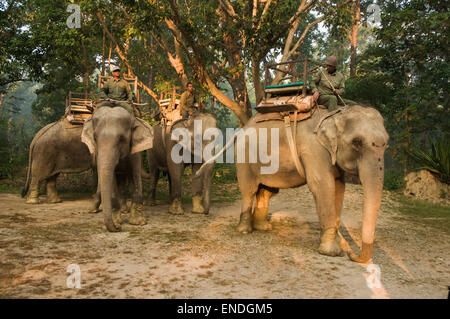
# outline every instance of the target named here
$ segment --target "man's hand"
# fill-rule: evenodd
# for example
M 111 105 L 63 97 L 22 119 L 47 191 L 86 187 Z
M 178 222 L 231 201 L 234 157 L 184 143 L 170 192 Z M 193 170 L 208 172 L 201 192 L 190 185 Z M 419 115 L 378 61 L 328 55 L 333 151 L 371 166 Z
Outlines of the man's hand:
M 319 93 L 317 90 L 313 95 L 314 100 L 317 101 L 319 97 Z
M 334 89 L 334 93 L 337 95 L 341 94 L 340 93 L 338 89 Z

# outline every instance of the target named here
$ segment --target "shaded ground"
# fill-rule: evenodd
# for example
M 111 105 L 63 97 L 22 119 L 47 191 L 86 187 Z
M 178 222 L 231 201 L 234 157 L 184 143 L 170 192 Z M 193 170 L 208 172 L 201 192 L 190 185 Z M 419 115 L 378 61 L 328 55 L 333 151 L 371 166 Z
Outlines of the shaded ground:
M 408 210 L 394 195 L 385 194 L 378 223 L 373 261 L 381 271 L 381 286 L 369 288 L 366 280 L 373 278 L 365 266 L 351 262 L 347 257 L 329 257 L 318 254 L 316 250 L 319 244 L 319 225 L 312 196 L 306 187 L 282 191 L 272 199 L 270 209 L 273 229 L 270 233 L 256 232 L 249 235 L 239 234 L 236 230 L 240 208 L 240 201 L 214 202 L 209 216 L 192 215 L 174 216 L 168 214 L 168 201 L 160 198 L 161 206 L 144 208 L 149 223 L 141 228 L 125 224 L 121 233 L 106 233 L 102 214 L 86 214 L 89 198 L 78 199 L 63 193 L 64 203 L 29 206 L 17 194 L 0 194 L 0 297 L 5 298 L 217 298 L 446 298 L 450 281 L 449 265 L 450 261 L 449 207 L 442 208 L 443 212 L 430 217 L 408 214 Z M 349 185 L 346 192 L 343 217 L 343 233 L 354 249 L 359 249 L 362 202 L 362 186 Z M 69 264 L 78 264 L 81 269 L 81 289 L 69 289 L 66 285 L 67 276 L 66 269 Z M 185 200 L 186 211 L 190 209 L 189 201 Z

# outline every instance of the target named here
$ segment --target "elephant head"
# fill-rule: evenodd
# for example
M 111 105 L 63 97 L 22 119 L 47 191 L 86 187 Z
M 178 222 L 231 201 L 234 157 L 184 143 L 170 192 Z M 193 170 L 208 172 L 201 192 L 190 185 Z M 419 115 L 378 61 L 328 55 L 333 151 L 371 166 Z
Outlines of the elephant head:
M 384 176 L 384 153 L 388 145 L 389 136 L 385 129 L 382 116 L 378 111 L 369 107 L 353 106 L 345 109 L 341 112 L 327 118 L 322 124 L 317 133 L 319 142 L 327 149 L 331 157 L 331 162 L 345 172 L 358 175 L 363 186 L 364 198 L 364 204 L 362 230 L 362 248 L 360 257 L 350 252 L 350 258 L 355 261 L 363 263 L 368 261 L 372 256 L 375 227 L 381 201 Z
M 82 142 L 86 144 L 96 164 L 106 227 L 110 231 L 116 231 L 121 230 L 119 226 L 114 224 L 112 217 L 112 198 L 114 197 L 115 183 L 115 170 L 120 160 L 126 159 L 131 155 L 152 147 L 153 143 L 153 128 L 141 119 L 136 118 L 121 107 L 110 108 L 106 106 L 97 110 L 92 117 L 87 120 L 84 125 L 81 138 Z

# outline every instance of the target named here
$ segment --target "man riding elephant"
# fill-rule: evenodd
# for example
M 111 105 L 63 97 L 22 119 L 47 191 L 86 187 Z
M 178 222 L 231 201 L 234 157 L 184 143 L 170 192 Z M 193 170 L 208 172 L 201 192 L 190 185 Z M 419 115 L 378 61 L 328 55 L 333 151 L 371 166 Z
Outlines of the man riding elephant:
M 338 105 L 344 105 L 341 97 L 344 92 L 345 88 L 345 79 L 342 73 L 336 70 L 337 64 L 337 60 L 334 55 L 329 57 L 326 63 L 327 69 L 326 73 L 319 69 L 318 74 L 314 77 L 311 83 L 312 91 L 314 95 L 314 99 L 318 102 L 319 105 L 323 105 L 327 106 L 328 110 L 332 111 L 338 108 Z
M 191 116 L 194 112 L 202 110 L 198 107 L 198 102 L 193 92 L 193 85 L 190 81 L 186 87 L 186 91 L 182 94 L 180 98 L 180 102 L 181 114 L 183 119 L 186 119 Z
M 120 77 L 120 68 L 116 66 L 111 66 L 111 71 L 113 75 L 113 79 L 108 79 L 104 84 L 101 92 L 100 93 L 100 97 L 105 100 L 98 105 L 98 108 L 105 107 L 114 107 L 118 106 L 122 107 L 130 113 L 134 114 L 132 103 L 132 99 L 133 95 L 129 85 L 125 80 Z

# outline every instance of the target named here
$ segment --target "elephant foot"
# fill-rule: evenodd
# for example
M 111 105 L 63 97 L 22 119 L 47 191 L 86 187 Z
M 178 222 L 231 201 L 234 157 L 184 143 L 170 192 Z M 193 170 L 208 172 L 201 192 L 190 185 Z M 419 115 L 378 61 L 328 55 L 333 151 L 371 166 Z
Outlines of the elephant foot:
M 128 220 L 128 223 L 132 225 L 143 225 L 147 224 L 147 221 L 143 213 L 143 206 L 142 204 L 138 204 L 132 203 L 132 205 L 130 211 L 130 216 Z
M 129 212 L 128 206 L 125 204 L 126 205 L 121 206 L 123 205 L 120 206 L 120 210 L 119 210 L 121 214 L 128 214 Z
M 336 229 L 334 228 L 330 228 L 324 231 L 321 239 L 321 243 L 317 251 L 321 254 L 334 257 L 337 256 L 344 256 L 344 252 L 340 246 L 338 238 L 336 238 Z
M 88 213 L 97 213 L 101 211 L 101 209 L 99 209 L 101 202 L 100 197 L 97 195 L 95 195 L 92 200 L 92 201 L 88 210 Z
M 92 205 L 90 206 L 92 207 L 88 208 L 88 213 L 97 213 L 101 212 L 101 210 L 98 206 L 94 205 Z
M 253 229 L 263 231 L 268 231 L 272 230 L 272 225 L 267 221 L 268 211 L 268 207 L 255 207 L 253 217 Z
M 40 203 L 38 198 L 29 198 L 26 200 L 26 204 L 38 204 Z
M 60 203 L 63 201 L 57 196 L 59 195 L 49 195 L 48 198 L 47 202 L 50 203 Z
M 252 226 L 252 214 L 249 212 L 251 211 L 249 211 L 241 213 L 240 217 L 240 221 L 238 226 L 237 228 L 238 232 L 240 232 L 246 234 L 251 233 L 253 229 Z
M 113 222 L 115 225 L 120 227 L 120 226 L 123 222 L 121 211 L 116 211 L 118 212 L 113 212 L 112 216 Z
M 112 214 L 108 216 L 109 215 L 105 214 L 105 225 L 108 231 L 111 232 L 120 232 L 121 230 L 121 225 L 118 220 L 117 217 L 114 216 L 114 213 L 112 213 Z
M 31 191 L 30 195 L 27 197 L 26 204 L 39 204 L 39 196 L 37 191 Z
M 183 208 L 181 204 L 181 200 L 177 198 L 172 203 L 169 208 L 169 213 L 175 215 L 183 215 L 184 213 L 184 212 Z
M 192 210 L 191 212 L 197 214 L 205 214 L 206 211 L 205 210 L 202 204 L 202 197 L 201 195 L 197 195 L 193 197 L 192 200 L 193 205 Z
M 253 223 L 253 229 L 255 230 L 264 231 L 268 231 L 272 230 L 272 225 L 266 220 L 261 220 L 263 221 L 258 220 L 254 220 Z

